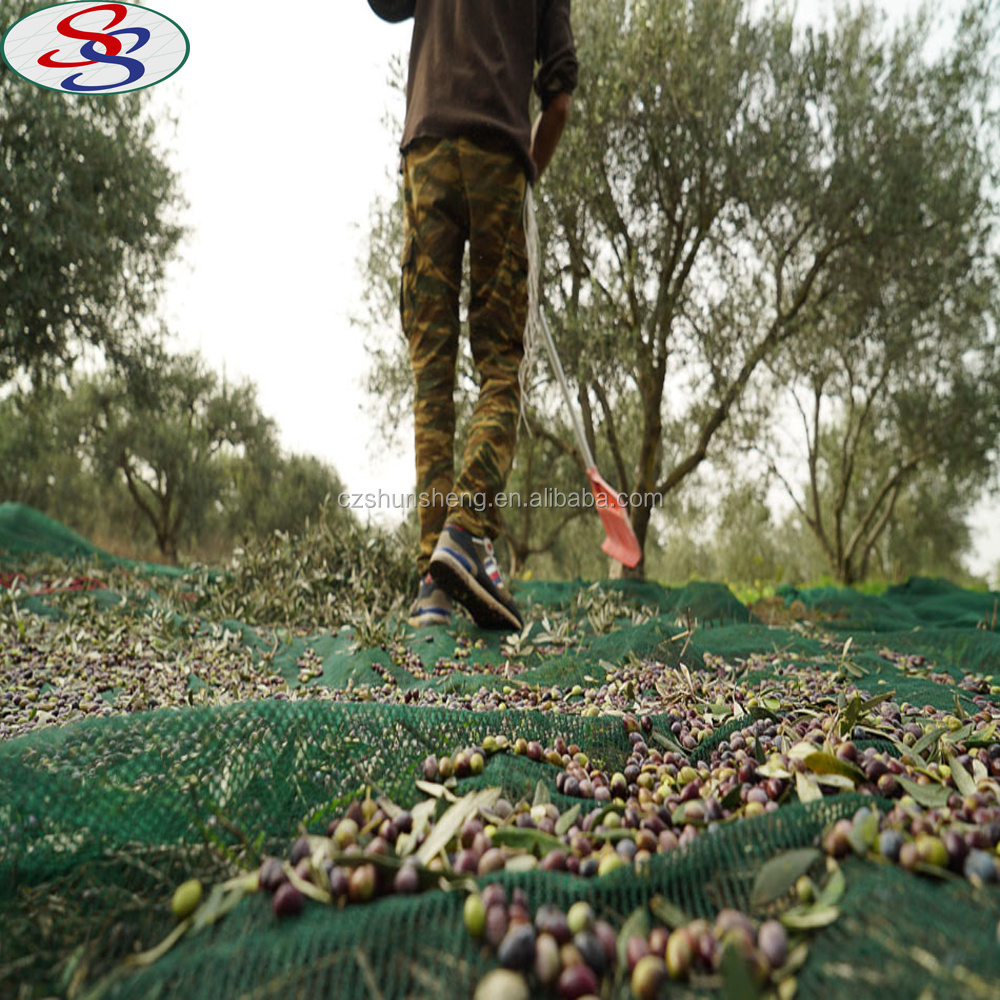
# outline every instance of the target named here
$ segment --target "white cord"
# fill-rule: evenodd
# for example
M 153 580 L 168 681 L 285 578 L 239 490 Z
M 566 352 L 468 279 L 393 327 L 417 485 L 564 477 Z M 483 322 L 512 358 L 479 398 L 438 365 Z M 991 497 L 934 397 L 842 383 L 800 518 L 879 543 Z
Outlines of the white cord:
M 524 353 L 519 370 L 520 400 L 520 411 L 519 424 L 523 424 L 530 436 L 531 432 L 527 419 L 527 404 L 532 374 L 536 364 L 542 340 L 540 301 L 540 254 L 537 221 L 532 189 L 530 183 L 526 189 L 523 214 L 528 266 L 527 290 L 528 294 L 528 307 L 523 339 Z

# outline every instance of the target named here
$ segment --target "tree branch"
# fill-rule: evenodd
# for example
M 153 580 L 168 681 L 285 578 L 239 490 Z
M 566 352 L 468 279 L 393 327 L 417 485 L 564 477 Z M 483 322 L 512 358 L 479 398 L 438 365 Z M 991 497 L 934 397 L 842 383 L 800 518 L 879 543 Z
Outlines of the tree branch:
M 907 474 L 914 470 L 923 460 L 929 456 L 929 452 L 919 452 L 901 465 L 897 471 L 885 479 L 868 511 L 853 533 L 843 556 L 845 564 L 849 562 L 861 540 L 872 527 L 880 508 L 892 491 L 899 488 Z
M 901 482 L 897 482 L 892 489 L 882 514 L 866 537 L 863 545 L 859 577 L 863 580 L 866 576 L 870 555 L 874 546 L 891 519 L 892 514 L 901 489 Z

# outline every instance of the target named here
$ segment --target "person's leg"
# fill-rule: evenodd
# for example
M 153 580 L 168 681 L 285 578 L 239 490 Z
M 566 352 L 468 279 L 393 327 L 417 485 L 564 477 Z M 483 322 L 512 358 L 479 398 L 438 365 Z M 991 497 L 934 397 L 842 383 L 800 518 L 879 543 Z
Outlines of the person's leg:
M 523 352 L 523 334 L 527 308 L 527 267 L 522 216 L 526 178 L 518 161 L 511 155 L 483 150 L 459 139 L 462 171 L 470 214 L 470 342 L 480 384 L 462 464 L 453 489 L 462 501 L 449 512 L 431 561 L 430 573 L 449 595 L 464 604 L 480 627 L 521 630 L 524 620 L 503 581 L 492 549 L 492 540 L 501 530 L 495 496 L 502 490 L 513 459 L 520 402 L 518 375 Z
M 417 565 L 422 578 L 427 573 L 429 561 L 448 512 L 446 497 L 453 490 L 455 412 L 453 395 L 459 332 L 459 295 L 464 247 L 468 234 L 468 212 L 461 181 L 457 145 L 447 140 L 421 140 L 409 149 L 404 158 L 405 233 L 400 292 L 401 318 L 414 376 L 414 410 L 417 494 L 421 536 Z
M 519 160 L 510 153 L 483 150 L 464 140 L 459 141 L 462 169 L 469 207 L 470 272 L 471 276 L 469 318 L 470 344 L 481 388 L 471 418 L 469 435 L 454 488 L 463 504 L 449 514 L 448 521 L 477 536 L 495 538 L 501 531 L 499 511 L 494 505 L 496 494 L 502 491 L 514 457 L 520 402 L 519 370 L 524 353 L 523 337 L 527 311 L 527 258 L 523 218 L 526 178 Z

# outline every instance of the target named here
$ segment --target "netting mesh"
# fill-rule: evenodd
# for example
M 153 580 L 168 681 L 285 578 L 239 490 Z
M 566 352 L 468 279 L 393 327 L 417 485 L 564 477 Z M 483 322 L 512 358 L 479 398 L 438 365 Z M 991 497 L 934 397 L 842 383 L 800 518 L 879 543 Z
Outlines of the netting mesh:
M 698 584 L 679 590 L 625 583 L 607 587 L 610 622 L 591 607 L 579 628 L 518 659 L 500 638 L 463 627 L 456 634 L 433 630 L 431 641 L 407 632 L 382 648 L 358 649 L 355 634 L 285 635 L 228 622 L 228 630 L 268 668 L 283 675 L 297 698 L 158 710 L 42 728 L 0 744 L 0 996 L 83 996 L 99 983 L 104 997 L 468 997 L 495 958 L 463 932 L 461 892 L 436 891 L 340 909 L 309 905 L 297 921 L 277 922 L 265 897 L 250 896 L 221 922 L 184 940 L 149 967 L 121 972 L 124 957 L 163 939 L 175 925 L 167 904 L 175 885 L 192 876 L 216 883 L 253 864 L 261 853 L 285 853 L 301 824 L 314 833 L 368 787 L 406 808 L 424 797 L 415 785 L 424 756 L 447 754 L 492 735 L 575 742 L 608 773 L 624 768 L 631 745 L 620 719 L 603 711 L 589 718 L 563 708 L 572 685 L 598 685 L 623 663 L 642 661 L 653 677 L 684 669 L 695 679 L 737 675 L 765 701 L 803 667 L 827 677 L 833 690 L 855 685 L 871 695 L 892 689 L 897 700 L 969 713 L 995 698 L 992 673 L 1000 662 L 1000 635 L 988 625 L 998 595 L 973 594 L 938 581 L 914 581 L 877 598 L 830 590 L 785 595 L 830 615 L 820 623 L 765 627 L 720 585 Z M 799 980 L 800 997 L 921 996 L 1000 996 L 999 893 L 958 878 L 930 880 L 872 860 L 849 859 L 841 919 L 815 936 Z M 814 844 L 834 819 L 851 816 L 867 797 L 846 793 L 721 825 L 682 850 L 655 856 L 643 874 L 625 868 L 593 880 L 544 871 L 488 876 L 527 890 L 532 906 L 588 899 L 616 927 L 642 902 L 661 894 L 695 918 L 731 905 L 751 912 L 751 889 L 762 864 L 783 850 Z M 560 807 L 573 803 L 556 789 L 556 767 L 504 753 L 490 758 L 482 775 L 459 782 L 456 792 L 498 786 L 511 801 L 531 796 L 541 781 Z M 586 584 L 529 584 L 518 591 L 523 604 L 553 615 L 577 608 Z M 688 754 L 695 764 L 753 720 L 722 718 Z M 526 683 L 534 694 L 534 711 L 500 706 Z M 2 537 L 10 560 L 25 557 L 15 529 Z M 2 650 L 5 670 L 18 659 L 16 628 Z M 379 689 L 383 703 L 355 703 L 364 684 Z M 652 732 L 670 735 L 673 715 L 654 715 Z M 33 597 L 58 618 L 66 609 L 46 595 Z M 319 667 L 303 682 L 300 665 L 307 652 Z M 37 553 L 45 547 L 44 531 L 29 540 Z M 545 702 L 544 691 L 555 686 L 564 697 Z M 407 704 L 407 693 L 438 703 Z M 696 992 L 672 984 L 670 996 Z M 186 623 L 195 632 L 214 623 Z

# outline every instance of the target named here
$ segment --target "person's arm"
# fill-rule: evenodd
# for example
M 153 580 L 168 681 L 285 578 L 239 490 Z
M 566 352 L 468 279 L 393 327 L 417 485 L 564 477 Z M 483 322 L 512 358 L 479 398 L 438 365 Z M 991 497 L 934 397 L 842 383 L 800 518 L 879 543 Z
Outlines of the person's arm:
M 538 117 L 534 125 L 530 152 L 540 177 L 552 158 L 568 119 L 572 99 L 569 93 L 563 92 L 554 97 L 543 112 Z

